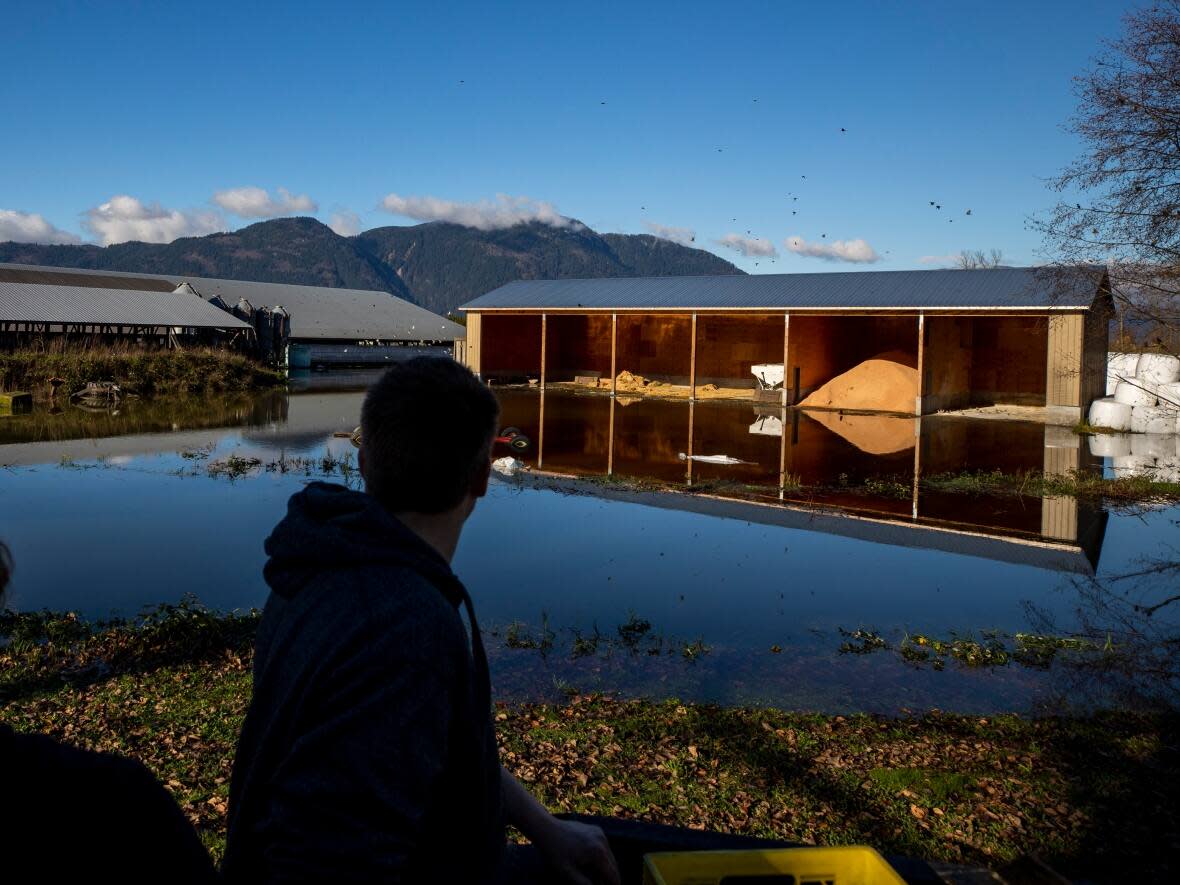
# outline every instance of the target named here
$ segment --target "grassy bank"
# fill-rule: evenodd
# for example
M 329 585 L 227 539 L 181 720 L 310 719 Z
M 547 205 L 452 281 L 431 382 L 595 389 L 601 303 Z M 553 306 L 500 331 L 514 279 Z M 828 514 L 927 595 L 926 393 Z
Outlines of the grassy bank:
M 995 470 L 953 472 L 919 475 L 919 486 L 921 490 L 977 496 L 1025 496 L 1029 497 L 1066 496 L 1118 504 L 1155 504 L 1180 502 L 1180 484 L 1151 475 L 1107 477 L 1096 471 L 1076 470 L 1063 474 L 1047 474 L 1036 470 L 1009 472 Z M 788 501 L 821 504 L 830 499 L 854 497 L 909 500 L 914 493 L 913 477 L 904 475 L 870 475 L 856 478 L 843 473 L 836 482 L 806 482 L 800 476 L 788 473 L 784 478 L 783 489 Z M 691 487 L 663 480 L 615 476 L 578 476 L 578 483 L 641 492 L 675 491 L 695 494 L 761 499 L 777 494 L 778 487 L 723 480 L 696 481 Z
M 49 378 L 63 378 L 59 397 L 66 397 L 90 381 L 114 381 L 127 392 L 145 396 L 172 393 L 199 393 L 249 390 L 274 386 L 284 382 L 280 374 L 242 355 L 209 348 L 195 348 L 183 350 L 146 350 L 129 346 L 74 349 L 55 347 L 44 350 L 24 350 L 0 352 L 0 390 L 28 390 L 39 399 L 49 398 Z
M 1180 787 L 1180 719 L 1175 715 L 1104 714 L 1088 718 L 969 717 L 935 713 L 916 718 L 832 717 L 766 710 L 576 697 L 568 703 L 498 707 L 495 715 L 504 762 L 555 810 L 605 814 L 822 844 L 867 843 L 889 852 L 947 861 L 994 864 L 1033 851 L 1068 874 L 1096 879 L 1164 878 L 1173 862 L 1166 848 L 1180 838 L 1180 811 L 1173 800 Z M 233 749 L 251 691 L 250 656 L 257 615 L 221 617 L 192 606 L 166 607 L 139 621 L 89 625 L 69 616 L 9 615 L 0 620 L 0 631 L 10 639 L 0 653 L 0 719 L 21 730 L 41 731 L 80 745 L 123 753 L 140 759 L 167 785 L 216 855 L 222 850 Z

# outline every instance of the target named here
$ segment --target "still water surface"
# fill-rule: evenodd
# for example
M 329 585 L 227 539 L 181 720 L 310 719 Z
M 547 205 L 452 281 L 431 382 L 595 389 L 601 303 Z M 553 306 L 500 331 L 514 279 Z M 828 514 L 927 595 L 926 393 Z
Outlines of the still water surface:
M 469 523 L 454 567 L 472 591 L 488 640 L 498 698 L 547 698 L 574 689 L 835 711 L 937 708 L 981 712 L 1176 704 L 1176 606 L 1143 610 L 1175 593 L 1174 570 L 1122 579 L 1161 558 L 1176 558 L 1177 509 L 1112 512 L 1070 500 L 930 493 L 915 480 L 926 472 L 990 469 L 1066 469 L 1095 463 L 1078 438 L 1032 424 L 820 416 L 728 403 L 637 402 L 504 389 L 504 420 L 530 437 L 530 448 L 515 453 L 533 472 L 497 480 Z M 11 545 L 18 565 L 9 605 L 18 609 L 71 609 L 96 618 L 193 595 L 216 609 L 250 608 L 265 602 L 262 543 L 293 492 L 353 455 L 349 440 L 332 436 L 356 426 L 366 376 L 316 376 L 297 390 L 255 397 L 126 403 L 118 414 L 67 411 L 0 418 L 0 535 Z M 1016 633 L 1083 638 L 1084 649 L 978 667 L 949 655 L 941 662 L 905 660 L 900 648 L 924 652 L 918 636 L 1019 649 Z M 635 492 L 619 479 L 659 480 L 684 492 Z M 260 459 L 240 475 L 212 475 L 232 457 Z M 825 487 L 823 494 L 796 491 L 797 482 Z

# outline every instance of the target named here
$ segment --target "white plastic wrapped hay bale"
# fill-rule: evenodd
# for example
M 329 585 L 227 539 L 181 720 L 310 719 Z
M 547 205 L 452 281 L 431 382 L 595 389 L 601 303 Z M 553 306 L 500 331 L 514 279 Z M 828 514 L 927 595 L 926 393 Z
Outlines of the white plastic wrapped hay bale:
M 1157 460 L 1171 460 L 1175 457 L 1176 451 L 1175 435 L 1170 433 L 1146 433 L 1133 434 L 1131 438 L 1131 455 Z
M 1147 353 L 1139 356 L 1136 374 L 1138 379 L 1155 384 L 1165 384 L 1180 380 L 1180 361 L 1177 357 L 1166 354 Z
M 1115 389 L 1114 400 L 1134 407 L 1145 406 L 1154 407 L 1157 402 L 1157 396 L 1154 388 L 1147 383 L 1139 380 L 1119 382 Z
M 1110 352 L 1108 356 L 1106 375 L 1106 396 L 1113 395 L 1119 381 L 1133 378 L 1136 373 L 1140 354 L 1126 353 L 1118 353 Z
M 1132 455 L 1114 457 L 1112 464 L 1112 468 L 1117 476 L 1127 476 L 1150 475 L 1154 473 L 1155 463 L 1153 459 Z
M 1097 427 L 1104 427 L 1121 431 L 1130 431 L 1133 407 L 1109 397 L 1095 400 L 1091 405 L 1088 416 L 1088 423 Z
M 1125 433 L 1115 434 L 1102 433 L 1089 436 L 1089 453 L 1096 457 L 1106 457 L 1113 458 L 1129 456 L 1132 452 L 1131 443 L 1131 436 Z
M 1180 381 L 1162 384 L 1155 388 L 1158 398 L 1158 405 L 1162 407 L 1167 407 L 1177 411 L 1180 415 Z
M 1145 405 L 1132 407 L 1131 424 L 1130 428 L 1133 433 L 1162 434 L 1175 434 L 1177 425 L 1177 419 L 1174 410 Z

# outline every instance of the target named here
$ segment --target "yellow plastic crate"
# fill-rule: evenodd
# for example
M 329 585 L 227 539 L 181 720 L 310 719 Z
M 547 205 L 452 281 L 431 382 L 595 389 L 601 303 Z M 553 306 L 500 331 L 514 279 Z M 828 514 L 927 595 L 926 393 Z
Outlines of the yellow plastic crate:
M 866 846 L 652 853 L 645 855 L 644 885 L 904 885 L 904 881 L 874 849 Z

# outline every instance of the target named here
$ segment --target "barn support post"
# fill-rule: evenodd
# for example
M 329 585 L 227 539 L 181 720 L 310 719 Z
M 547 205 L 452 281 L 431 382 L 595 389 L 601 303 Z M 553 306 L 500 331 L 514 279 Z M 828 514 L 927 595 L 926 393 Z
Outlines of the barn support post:
M 921 429 L 921 415 L 919 414 L 915 422 L 915 443 L 912 498 L 912 518 L 916 520 L 919 514 L 919 503 L 921 468 L 921 444 L 922 440 Z
M 788 383 L 787 374 L 788 368 L 790 317 L 790 313 L 784 313 L 783 355 L 782 406 L 788 405 Z
M 546 384 L 546 371 L 547 327 L 547 314 L 543 313 L 541 316 L 541 336 L 540 359 L 540 389 L 544 391 Z
M 689 376 L 690 388 L 690 401 L 695 401 L 696 397 L 696 365 L 697 343 L 697 313 L 693 311 L 691 318 L 690 370 Z
M 617 313 L 612 313 L 611 318 L 611 382 L 610 387 L 612 400 L 616 396 L 617 378 Z M 612 403 L 612 417 L 613 415 L 613 401 Z
M 615 432 L 615 414 L 616 402 L 612 395 L 609 405 L 608 449 L 608 457 L 607 476 L 613 475 L 613 459 Z
M 923 413 L 923 404 L 925 392 L 925 318 L 924 313 L 919 313 L 917 332 L 918 339 L 917 360 L 917 380 L 918 388 L 915 403 L 914 413 L 920 417 Z
M 780 443 L 779 498 L 780 502 L 784 501 L 787 472 L 787 407 L 785 403 L 785 393 L 786 387 L 784 378 L 784 403 L 780 409 Z
M 537 453 L 537 468 L 541 469 L 543 465 L 543 449 L 544 437 L 545 415 L 545 390 L 543 385 L 540 390 L 539 405 L 539 423 Z

